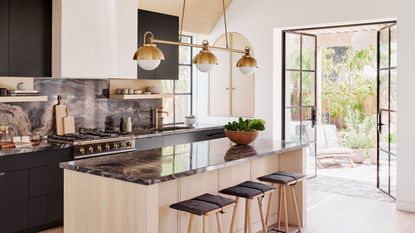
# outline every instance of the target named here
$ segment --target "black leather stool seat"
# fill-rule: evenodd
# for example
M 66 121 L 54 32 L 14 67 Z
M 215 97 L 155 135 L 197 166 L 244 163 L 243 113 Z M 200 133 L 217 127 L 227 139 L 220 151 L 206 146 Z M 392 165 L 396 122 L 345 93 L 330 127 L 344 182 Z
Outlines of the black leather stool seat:
M 180 202 L 170 205 L 171 208 L 182 211 L 197 215 L 204 215 L 209 212 L 216 210 L 222 210 L 224 206 L 225 207 L 234 203 L 235 203 L 235 201 L 231 199 L 224 197 L 207 193 L 200 196 L 193 198 L 192 199 Z
M 264 184 L 251 181 L 247 181 L 242 183 L 235 186 L 224 189 L 218 192 L 220 192 L 220 193 L 239 197 L 246 198 L 252 198 L 259 195 L 274 189 L 273 187 Z
M 291 172 L 280 171 L 278 172 L 267 175 L 259 177 L 258 180 L 265 182 L 273 183 L 286 184 L 291 184 L 301 180 L 307 176 L 301 173 Z

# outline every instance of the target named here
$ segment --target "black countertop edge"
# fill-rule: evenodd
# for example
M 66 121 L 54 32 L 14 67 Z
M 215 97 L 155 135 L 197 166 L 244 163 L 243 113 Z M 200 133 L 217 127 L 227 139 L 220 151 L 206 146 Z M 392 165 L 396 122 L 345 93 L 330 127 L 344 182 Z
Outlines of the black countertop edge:
M 0 157 L 6 156 L 10 156 L 22 154 L 33 153 L 37 152 L 53 150 L 57 150 L 71 148 L 73 144 L 70 144 L 50 143 L 46 141 L 42 141 L 39 145 L 30 147 L 12 148 L 4 149 L 0 150 Z
M 32 153 L 41 151 L 56 150 L 69 148 L 73 146 L 72 144 L 68 143 L 69 144 L 61 143 L 51 143 L 46 141 L 42 141 L 40 145 L 31 147 L 15 148 L 4 149 L 0 150 L 0 156 L 10 156 L 14 155 Z M 141 134 L 134 134 L 136 139 L 145 138 L 158 137 L 177 134 L 195 132 L 211 130 L 220 129 L 224 128 L 224 126 L 216 125 L 203 124 L 199 124 L 192 128 L 181 129 L 168 131 L 156 132 L 152 133 L 148 132 Z
M 79 172 L 103 177 L 113 179 L 144 185 L 152 185 L 177 179 L 178 178 L 184 177 L 232 166 L 254 160 L 281 154 L 300 149 L 308 146 L 308 143 L 289 143 L 281 142 L 287 145 L 295 144 L 292 146 L 276 150 L 271 150 L 264 152 L 254 154 L 236 152 L 233 156 L 242 156 L 242 158 L 237 158 L 230 161 L 220 162 L 206 166 L 196 168 L 171 174 L 154 177 L 148 177 L 145 171 L 140 174 L 138 173 L 131 175 L 126 175 L 119 171 L 117 172 L 112 172 L 107 169 L 99 167 L 94 167 L 95 163 L 92 162 L 92 166 L 84 166 L 82 160 L 78 165 L 78 161 L 65 162 L 60 164 L 60 167 L 64 169 L 71 170 Z M 163 149 L 162 148 L 139 152 L 133 152 L 125 153 L 126 156 L 136 157 L 141 156 L 151 156 L 151 154 L 146 152 Z M 117 169 L 118 164 L 115 163 L 112 168 Z M 215 139 L 209 141 L 220 140 L 229 140 L 226 138 L 224 139 Z M 144 166 L 147 164 L 143 163 L 138 166 Z M 101 162 L 99 158 L 95 158 L 99 162 Z M 249 146 L 249 151 L 253 147 Z M 131 166 L 131 162 L 127 165 Z M 154 164 L 150 164 L 150 166 L 154 166 Z M 123 157 L 123 154 L 118 155 Z M 107 157 L 110 159 L 111 155 Z M 93 161 L 94 157 L 90 160 Z M 119 163 L 123 166 L 122 162 Z M 111 165 L 113 162 L 109 162 Z M 161 163 L 159 167 L 162 167 Z M 138 176 L 144 176 L 143 178 Z

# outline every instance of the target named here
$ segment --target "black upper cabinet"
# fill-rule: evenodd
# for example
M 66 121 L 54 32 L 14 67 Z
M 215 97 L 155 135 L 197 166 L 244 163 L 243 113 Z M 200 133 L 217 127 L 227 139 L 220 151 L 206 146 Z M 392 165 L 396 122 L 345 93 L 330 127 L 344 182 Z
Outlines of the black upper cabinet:
M 0 75 L 7 75 L 8 73 L 8 44 L 9 44 L 8 40 L 9 22 L 8 23 L 9 17 L 9 0 L 0 0 Z
M 149 31 L 153 33 L 155 38 L 158 39 L 174 41 L 178 41 L 179 25 L 179 17 L 146 11 L 138 9 L 138 36 L 139 46 L 143 45 L 145 32 Z M 161 62 L 158 68 L 152 71 L 146 71 L 138 67 L 138 79 L 156 79 L 177 80 L 179 73 L 178 66 L 179 68 L 179 50 L 178 46 L 157 44 L 157 46 L 163 53 L 165 57 L 165 60 Z
M 46 77 L 51 76 L 51 55 L 52 23 L 52 0 L 9 0 L 10 7 L 9 18 L 9 76 L 25 76 Z

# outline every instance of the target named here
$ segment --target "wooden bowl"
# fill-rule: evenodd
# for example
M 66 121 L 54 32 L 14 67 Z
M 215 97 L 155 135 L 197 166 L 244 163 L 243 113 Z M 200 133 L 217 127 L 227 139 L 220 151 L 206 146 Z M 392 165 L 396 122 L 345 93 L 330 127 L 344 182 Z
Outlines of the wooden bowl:
M 225 128 L 225 133 L 228 138 L 233 142 L 239 145 L 246 145 L 252 143 L 257 137 L 259 133 L 258 131 L 234 131 L 226 130 Z

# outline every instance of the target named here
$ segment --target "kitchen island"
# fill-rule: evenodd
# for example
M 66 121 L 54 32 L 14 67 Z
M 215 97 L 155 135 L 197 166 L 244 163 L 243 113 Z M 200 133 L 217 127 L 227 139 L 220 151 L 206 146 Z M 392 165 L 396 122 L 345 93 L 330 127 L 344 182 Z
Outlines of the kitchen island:
M 169 208 L 171 204 L 206 193 L 217 194 L 219 190 L 235 185 L 247 180 L 255 180 L 260 176 L 282 170 L 300 172 L 304 173 L 306 161 L 303 149 L 306 144 L 266 140 L 258 140 L 249 146 L 235 146 L 226 138 L 178 145 L 149 150 L 132 152 L 74 161 L 60 164 L 64 170 L 64 229 L 65 233 L 80 232 L 135 232 L 139 233 L 162 232 L 186 232 L 189 214 L 178 212 Z M 305 184 L 299 183 L 296 189 L 301 217 L 304 224 L 305 218 Z M 253 208 L 251 214 L 253 230 L 260 229 L 259 213 L 257 208 Z M 276 199 L 274 195 L 269 224 L 276 223 Z M 243 203 L 238 212 L 237 229 L 243 229 Z M 232 211 L 228 210 L 223 216 L 225 232 L 229 227 Z M 292 205 L 288 206 L 290 220 L 294 221 L 294 213 Z M 209 232 L 216 232 L 216 226 L 212 218 Z M 264 198 L 264 207 L 268 202 L 268 198 Z

